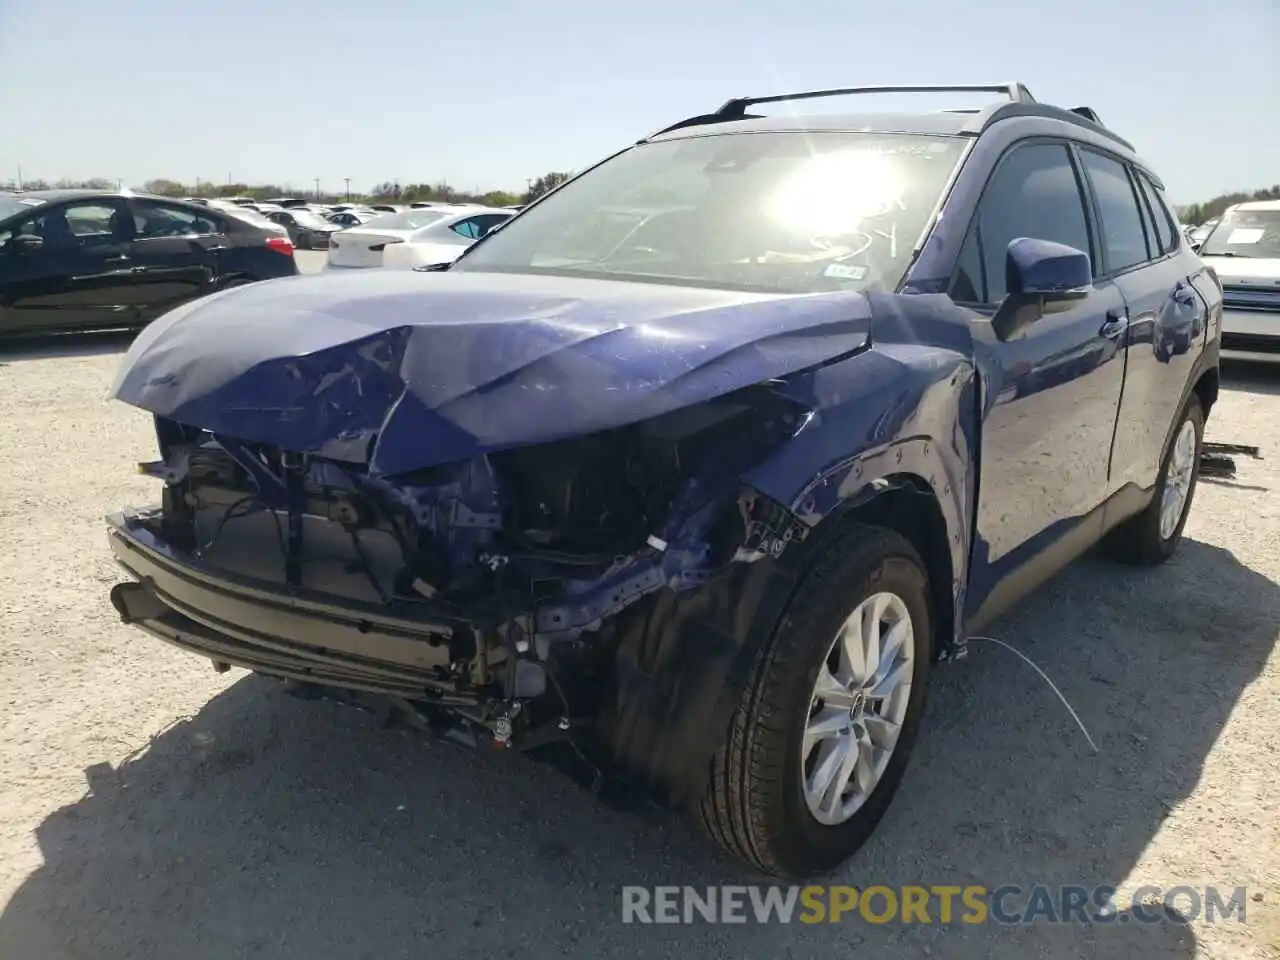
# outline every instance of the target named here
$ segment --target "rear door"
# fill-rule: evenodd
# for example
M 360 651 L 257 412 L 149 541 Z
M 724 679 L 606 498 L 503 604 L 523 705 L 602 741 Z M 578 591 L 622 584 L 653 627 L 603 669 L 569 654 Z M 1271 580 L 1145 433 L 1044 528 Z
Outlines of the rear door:
M 1006 252 L 1011 240 L 1028 237 L 1061 243 L 1096 257 L 1097 241 L 1091 224 L 1080 170 L 1067 143 L 1041 139 L 1016 145 L 1002 157 L 982 196 L 962 252 L 951 294 L 954 300 L 975 309 L 973 328 L 985 389 L 974 557 L 966 614 L 978 622 L 995 613 L 1058 570 L 1100 537 L 1108 479 L 1109 457 L 1125 374 L 1120 346 L 1125 326 L 1125 302 L 1114 282 L 1100 280 L 1086 298 L 1060 312 L 1044 314 L 1013 340 L 1000 341 L 991 330 L 990 319 L 1006 294 Z
M 108 198 L 63 203 L 39 208 L 40 212 L 13 224 L 0 233 L 0 332 L 13 333 L 129 326 L 138 321 L 133 301 L 136 276 L 130 259 L 128 211 L 122 199 Z
M 176 306 L 215 290 L 220 276 L 220 252 L 228 246 L 225 222 L 214 214 L 149 199 L 135 198 L 130 201 L 135 234 L 132 246 L 132 260 L 138 272 L 138 286 L 134 296 L 143 320 L 150 321 Z
M 1098 279 L 1114 282 L 1125 298 L 1130 321 L 1124 343 L 1126 370 L 1124 393 L 1117 422 L 1108 493 L 1113 495 L 1127 488 L 1145 491 L 1155 486 L 1167 436 L 1177 415 L 1205 334 L 1206 305 L 1194 287 L 1187 268 L 1190 261 L 1178 255 L 1180 244 L 1176 227 L 1163 209 L 1153 216 L 1141 173 L 1121 159 L 1091 147 L 1080 146 L 1079 154 L 1100 228 L 1103 255 L 1094 268 Z

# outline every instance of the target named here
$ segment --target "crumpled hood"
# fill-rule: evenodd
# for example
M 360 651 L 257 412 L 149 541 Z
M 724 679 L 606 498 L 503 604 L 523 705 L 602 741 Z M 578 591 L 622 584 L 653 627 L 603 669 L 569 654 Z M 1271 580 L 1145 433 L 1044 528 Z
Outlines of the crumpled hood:
M 777 296 L 629 282 L 472 272 L 434 273 L 369 270 L 267 281 L 219 293 L 178 308 L 144 329 L 124 358 L 111 391 L 113 397 L 155 414 L 239 439 L 368 465 L 375 474 L 399 473 L 507 447 L 547 442 L 629 424 L 852 353 L 868 342 L 871 310 L 867 299 L 854 293 Z

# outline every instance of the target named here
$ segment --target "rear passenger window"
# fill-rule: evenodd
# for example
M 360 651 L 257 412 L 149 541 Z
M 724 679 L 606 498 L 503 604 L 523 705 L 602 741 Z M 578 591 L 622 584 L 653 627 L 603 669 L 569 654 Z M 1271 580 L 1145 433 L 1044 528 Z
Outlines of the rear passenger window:
M 1091 150 L 1081 150 L 1083 164 L 1098 202 L 1106 270 L 1111 273 L 1122 271 L 1147 261 L 1152 255 L 1148 250 L 1144 219 L 1125 164 Z M 1095 275 L 1101 272 L 1095 267 Z
M 139 240 L 159 238 L 214 234 L 220 232 L 220 226 L 212 217 L 198 214 L 190 210 L 148 200 L 134 200 L 134 216 L 136 235 Z
M 961 253 L 958 273 L 952 287 L 952 298 L 962 302 L 997 303 L 1006 296 L 1006 250 L 1011 241 L 1025 237 L 1054 241 L 1089 253 L 1090 241 L 1082 193 L 1068 149 L 1062 144 L 1035 144 L 1018 147 L 1004 159 L 983 194 L 976 222 Z
M 1149 206 L 1154 223 L 1159 244 L 1159 253 L 1163 255 L 1172 252 L 1176 247 L 1177 232 L 1176 219 L 1168 207 L 1155 184 L 1143 174 L 1138 173 L 1135 178 Z

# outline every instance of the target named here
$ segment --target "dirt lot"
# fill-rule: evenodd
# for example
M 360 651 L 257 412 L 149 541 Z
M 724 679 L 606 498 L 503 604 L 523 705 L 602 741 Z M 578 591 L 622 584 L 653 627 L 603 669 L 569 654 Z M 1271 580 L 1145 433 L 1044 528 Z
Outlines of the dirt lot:
M 900 796 L 875 839 L 843 874 L 853 884 L 1247 885 L 1247 923 L 1005 927 L 873 926 L 855 918 L 836 926 L 624 926 L 620 921 L 620 885 L 748 882 L 674 817 L 610 813 L 548 769 L 378 730 L 363 713 L 286 698 L 272 683 L 234 671 L 226 675 L 117 623 L 106 590 L 121 577 L 107 555 L 100 516 L 121 504 L 149 501 L 156 491 L 132 466 L 154 452 L 148 418 L 103 399 L 123 345 L 119 339 L 0 354 L 0 446 L 7 462 L 0 506 L 0 612 L 0 959 L 153 958 L 556 957 L 688 957 L 691 953 L 766 960 L 835 956 L 1051 958 L 1280 957 L 1280 586 L 1280 374 L 1250 371 L 1230 381 L 1209 424 L 1212 438 L 1263 444 L 1273 458 L 1244 464 L 1237 483 L 1201 484 L 1181 555 L 1161 570 L 1136 574 L 1087 557 L 992 630 L 1039 662 L 1077 708 L 1101 749 L 1094 754 L 1053 695 L 1029 668 L 999 646 L 974 644 L 970 658 L 935 672 L 927 727 Z

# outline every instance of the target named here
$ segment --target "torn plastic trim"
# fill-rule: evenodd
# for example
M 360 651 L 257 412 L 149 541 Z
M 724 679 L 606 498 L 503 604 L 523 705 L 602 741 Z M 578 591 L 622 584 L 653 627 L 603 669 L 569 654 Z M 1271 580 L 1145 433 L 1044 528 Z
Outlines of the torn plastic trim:
M 730 505 L 719 499 L 710 501 L 664 534 L 666 547 L 646 557 L 630 556 L 599 580 L 570 582 L 564 602 L 537 604 L 530 630 L 546 656 L 546 644 L 578 638 L 583 633 L 600 629 L 605 622 L 646 596 L 664 587 L 681 594 L 722 576 L 732 565 L 755 563 L 768 558 L 779 559 L 790 545 L 808 537 L 809 527 L 789 511 L 750 487 L 742 487 L 736 499 Z M 743 520 L 743 536 L 730 555 L 717 561 L 709 532 L 723 510 L 730 509 Z

